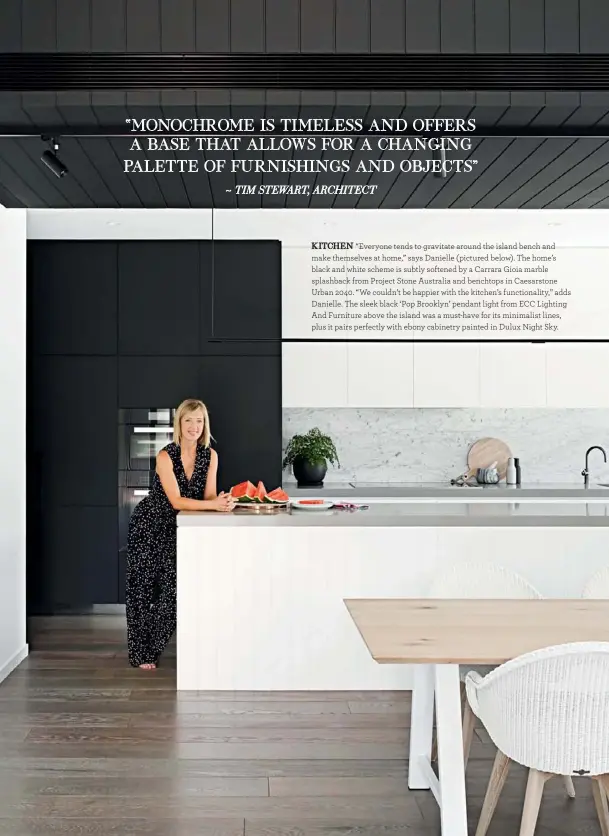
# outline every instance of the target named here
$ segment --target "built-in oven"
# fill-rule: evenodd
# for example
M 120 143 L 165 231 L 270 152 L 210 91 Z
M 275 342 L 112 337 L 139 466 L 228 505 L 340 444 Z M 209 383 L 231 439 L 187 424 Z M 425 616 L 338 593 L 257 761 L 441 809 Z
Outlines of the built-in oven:
M 129 521 L 135 507 L 148 494 L 155 471 L 157 453 L 173 440 L 173 423 L 175 410 L 168 408 L 120 408 L 118 416 L 118 445 L 119 457 L 118 466 L 119 552 L 123 563 L 126 553 Z

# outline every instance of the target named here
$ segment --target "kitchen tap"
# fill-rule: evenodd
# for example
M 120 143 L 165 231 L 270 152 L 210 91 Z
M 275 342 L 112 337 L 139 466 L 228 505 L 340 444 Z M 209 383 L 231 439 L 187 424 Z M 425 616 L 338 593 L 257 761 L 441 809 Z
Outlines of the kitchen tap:
M 585 467 L 581 474 L 584 478 L 584 484 L 587 488 L 589 484 L 589 468 L 588 459 L 589 455 L 592 450 L 600 450 L 603 454 L 605 463 L 607 463 L 607 456 L 606 452 L 603 447 L 602 447 L 596 445 L 591 447 L 586 451 L 585 462 Z

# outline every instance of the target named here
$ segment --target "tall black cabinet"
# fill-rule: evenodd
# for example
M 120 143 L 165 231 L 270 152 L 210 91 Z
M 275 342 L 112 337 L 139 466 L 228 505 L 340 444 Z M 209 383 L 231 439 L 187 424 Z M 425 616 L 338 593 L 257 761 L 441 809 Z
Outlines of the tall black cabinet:
M 198 397 L 206 402 L 220 462 L 218 481 L 220 490 L 245 479 L 261 479 L 271 488 L 281 483 L 281 244 L 277 241 L 35 241 L 28 244 L 28 603 L 29 613 L 51 613 L 63 609 L 124 602 L 124 557 L 118 553 L 118 408 L 175 406 L 186 397 Z

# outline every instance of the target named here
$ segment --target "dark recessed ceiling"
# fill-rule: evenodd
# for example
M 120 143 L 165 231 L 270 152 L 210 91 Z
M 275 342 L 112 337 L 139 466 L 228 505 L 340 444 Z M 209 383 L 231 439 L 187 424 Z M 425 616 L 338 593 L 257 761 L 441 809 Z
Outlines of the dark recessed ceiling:
M 573 54 L 534 55 L 528 54 L 412 54 L 408 55 L 365 53 L 335 54 L 269 53 L 260 54 L 244 53 L 100 53 L 90 54 L 38 52 L 0 54 L 0 90 L 17 91 L 63 90 L 170 89 L 289 89 L 297 87 L 303 90 L 478 90 L 605 91 L 609 86 L 609 56 Z
M 208 91 L 204 96 L 193 91 L 148 91 L 138 93 L 0 94 L 0 166 L 0 202 L 8 207 L 197 208 L 282 208 L 449 208 L 609 208 L 609 93 L 487 93 L 437 94 L 308 93 L 296 91 Z M 430 174 L 407 173 L 284 175 L 178 174 L 124 174 L 122 161 L 129 156 L 130 139 L 124 136 L 73 136 L 69 134 L 97 131 L 108 134 L 123 130 L 127 118 L 186 118 L 193 117 L 243 117 L 358 118 L 473 117 L 478 121 L 473 151 L 450 154 L 479 160 L 471 173 L 439 178 Z M 302 184 L 379 184 L 374 195 L 236 195 L 235 185 Z M 59 180 L 39 161 L 45 146 L 37 132 L 61 136 L 59 156 L 69 170 L 69 175 Z M 138 153 L 137 159 L 176 159 L 171 152 Z M 290 152 L 263 153 L 265 159 L 291 156 Z M 382 156 L 399 160 L 410 154 L 393 152 Z M 239 153 L 242 158 L 261 158 L 261 153 Z M 412 158 L 428 159 L 430 153 L 414 152 Z M 321 157 L 319 152 L 302 152 L 309 158 Z

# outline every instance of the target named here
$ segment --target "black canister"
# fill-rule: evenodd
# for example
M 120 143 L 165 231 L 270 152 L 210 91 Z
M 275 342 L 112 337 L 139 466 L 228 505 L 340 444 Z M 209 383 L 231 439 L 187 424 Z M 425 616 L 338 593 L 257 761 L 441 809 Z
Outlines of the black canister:
M 516 484 L 517 486 L 521 485 L 521 469 L 519 461 L 519 458 L 515 458 L 514 461 L 514 465 L 516 472 Z

